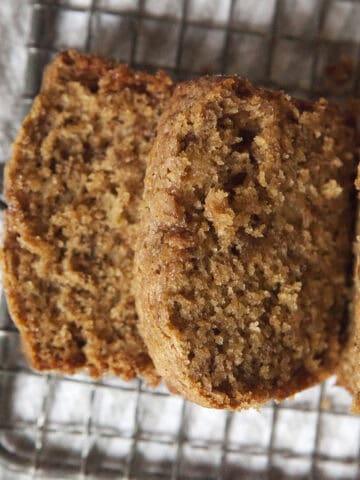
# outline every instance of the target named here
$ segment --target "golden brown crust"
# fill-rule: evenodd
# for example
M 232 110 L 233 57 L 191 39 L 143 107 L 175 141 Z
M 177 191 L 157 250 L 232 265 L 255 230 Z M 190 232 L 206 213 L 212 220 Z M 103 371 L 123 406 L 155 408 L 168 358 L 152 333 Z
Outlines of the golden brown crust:
M 350 250 L 353 223 L 354 129 L 339 111 L 324 100 L 313 103 L 296 101 L 281 92 L 263 91 L 236 77 L 214 77 L 178 85 L 160 121 L 156 140 L 152 148 L 145 181 L 143 223 L 135 254 L 137 302 L 141 331 L 157 370 L 171 388 L 193 401 L 207 407 L 236 409 L 259 405 L 272 398 L 280 400 L 324 379 L 334 371 L 343 340 L 344 320 L 349 291 L 351 262 Z
M 138 210 L 141 197 L 148 150 L 155 134 L 158 118 L 171 91 L 171 80 L 163 73 L 149 75 L 98 57 L 68 51 L 59 54 L 46 70 L 40 92 L 23 124 L 13 148 L 13 155 L 6 168 L 5 193 L 8 204 L 3 255 L 5 287 L 11 315 L 20 330 L 25 349 L 32 365 L 39 370 L 55 370 L 61 373 L 73 373 L 85 367 L 93 377 L 109 372 L 130 379 L 139 373 L 152 383 L 157 383 L 158 377 L 137 328 L 137 318 L 131 289 L 133 254 L 133 243 L 137 234 Z
M 360 414 L 360 213 L 359 209 L 360 193 L 360 168 L 358 167 L 357 178 L 355 182 L 358 203 L 357 212 L 355 238 L 353 246 L 354 261 L 353 274 L 353 285 L 352 302 L 350 310 L 350 322 L 348 330 L 348 342 L 342 353 L 342 357 L 338 371 L 338 384 L 346 388 L 353 396 L 352 406 L 351 408 L 353 413 Z M 356 99 L 351 99 L 348 104 L 349 113 L 352 117 L 358 133 L 358 150 L 360 153 L 360 100 Z

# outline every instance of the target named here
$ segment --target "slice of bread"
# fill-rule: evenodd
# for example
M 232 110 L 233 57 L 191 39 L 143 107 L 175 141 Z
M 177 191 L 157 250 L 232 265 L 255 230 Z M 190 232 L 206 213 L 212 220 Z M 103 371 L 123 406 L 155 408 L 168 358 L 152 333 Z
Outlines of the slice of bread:
M 33 367 L 40 370 L 54 370 L 64 374 L 86 369 L 95 377 L 110 371 L 128 380 L 139 374 L 154 384 L 158 378 L 137 327 L 138 320 L 131 288 L 133 272 L 133 247 L 138 233 L 138 215 L 148 152 L 156 132 L 159 116 L 172 89 L 171 81 L 163 72 L 155 75 L 130 70 L 127 66 L 119 65 L 101 58 L 68 51 L 58 55 L 46 69 L 41 90 L 24 122 L 13 148 L 13 155 L 6 168 L 5 193 L 8 204 L 3 254 L 5 287 L 11 316 L 19 328 L 25 349 Z
M 157 370 L 171 388 L 193 401 L 207 407 L 235 409 L 259 405 L 271 399 L 280 400 L 319 382 L 334 372 L 343 342 L 351 277 L 351 247 L 354 220 L 355 132 L 353 124 L 335 107 L 322 100 L 313 103 L 298 101 L 282 93 L 259 89 L 236 77 L 204 78 L 178 85 L 160 121 L 156 140 L 151 151 L 145 182 L 143 223 L 135 254 L 138 311 L 141 331 Z

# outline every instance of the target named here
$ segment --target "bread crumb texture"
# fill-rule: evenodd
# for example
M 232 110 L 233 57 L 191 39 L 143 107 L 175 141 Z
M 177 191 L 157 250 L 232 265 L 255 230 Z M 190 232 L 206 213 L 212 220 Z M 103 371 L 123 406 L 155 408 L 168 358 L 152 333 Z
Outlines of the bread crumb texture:
M 138 213 L 148 152 L 156 131 L 158 119 L 171 90 L 171 80 L 163 73 L 152 75 L 134 71 L 101 58 L 69 51 L 61 54 L 46 69 L 40 94 L 36 99 L 13 147 L 13 155 L 6 169 L 5 186 L 8 205 L 3 255 L 5 287 L 11 314 L 20 330 L 25 349 L 33 366 L 41 370 L 56 370 L 62 373 L 71 373 L 86 368 L 93 377 L 110 372 L 129 380 L 139 373 L 150 382 L 156 383 L 157 375 L 137 328 L 137 317 L 131 288 L 133 265 L 133 246 L 138 232 Z
M 152 148 L 145 183 L 143 224 L 136 251 L 137 301 L 141 331 L 157 369 L 171 388 L 203 406 L 234 409 L 258 405 L 272 398 L 280 400 L 325 378 L 334 371 L 344 337 L 351 273 L 351 243 L 354 219 L 355 133 L 353 122 L 324 100 L 312 103 L 295 100 L 282 93 L 262 90 L 236 77 L 206 77 L 199 80 L 178 85 L 159 123 L 157 138 Z

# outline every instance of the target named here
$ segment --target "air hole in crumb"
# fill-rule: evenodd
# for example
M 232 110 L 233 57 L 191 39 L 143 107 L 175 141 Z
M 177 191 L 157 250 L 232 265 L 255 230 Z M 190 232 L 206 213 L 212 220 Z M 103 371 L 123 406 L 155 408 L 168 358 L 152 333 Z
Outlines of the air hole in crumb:
M 186 150 L 189 146 L 190 144 L 195 142 L 197 138 L 195 134 L 191 132 L 190 132 L 184 136 L 180 141 L 180 152 Z
M 82 273 L 86 274 L 89 270 L 89 266 L 90 266 L 93 259 L 91 254 L 87 253 L 74 251 L 72 254 L 70 262 L 71 264 L 72 269 L 76 272 Z
M 82 332 L 82 328 L 78 326 L 73 322 L 72 321 L 69 325 L 69 329 L 71 333 L 72 337 L 79 349 L 80 349 L 86 345 L 86 340 Z
M 251 153 L 249 154 L 250 162 L 253 166 L 255 166 L 259 163 L 258 162 L 255 156 Z
M 223 380 L 216 389 L 217 390 L 224 393 L 229 396 L 231 396 L 232 392 L 232 387 L 229 381 L 227 380 Z
M 260 219 L 259 215 L 255 214 L 252 214 L 251 217 L 251 221 L 252 225 L 254 225 L 255 226 L 259 224 L 260 220 Z
M 50 169 L 53 174 L 57 173 L 56 172 L 56 161 L 53 157 L 50 162 Z
M 114 184 L 110 184 L 110 185 L 109 189 L 111 194 L 115 196 L 119 195 L 117 190 L 118 186 Z
M 89 80 L 88 87 L 91 93 L 97 93 L 99 89 L 98 81 L 94 79 L 93 80 Z
M 185 329 L 187 325 L 186 319 L 182 316 L 181 311 L 181 307 L 179 303 L 175 301 L 173 307 L 172 306 L 172 311 L 170 315 L 170 321 L 172 325 L 176 328 L 181 331 Z
M 90 143 L 88 142 L 84 142 L 83 147 L 83 159 L 84 163 L 89 163 L 91 160 L 94 154 L 94 150 Z
M 216 327 L 212 329 L 212 330 L 214 334 L 215 335 L 219 335 L 220 334 L 220 330 Z
M 84 198 L 83 202 L 82 202 L 86 207 L 90 209 L 90 208 L 94 207 L 97 201 L 97 199 L 93 197 L 86 197 L 88 198 Z
M 63 123 L 63 126 L 72 126 L 78 124 L 80 120 L 80 117 L 76 115 L 71 115 L 71 116 L 65 119 Z
M 232 246 L 231 247 L 231 254 L 237 257 L 239 257 L 240 253 L 236 246 L 234 245 Z
M 194 359 L 195 355 L 193 351 L 189 352 L 188 356 L 188 360 L 191 361 Z
M 257 134 L 257 132 L 251 130 L 245 129 L 240 129 L 238 133 L 238 136 L 241 137 L 242 140 L 240 145 L 244 148 L 250 147 L 254 139 Z
M 324 353 L 322 352 L 318 352 L 314 355 L 314 359 L 317 363 L 319 367 L 323 365 L 324 363 Z
M 100 141 L 100 148 L 104 150 L 108 149 L 111 145 L 111 140 L 106 138 L 101 140 Z
M 236 174 L 231 176 L 226 186 L 227 190 L 230 190 L 242 185 L 243 185 L 247 177 L 247 173 L 242 171 L 237 173 Z
M 221 129 L 227 128 L 231 128 L 233 125 L 233 120 L 231 117 L 227 116 L 223 116 L 223 117 L 218 118 L 217 123 L 217 127 Z
M 194 296 L 194 290 L 182 290 L 181 293 L 183 297 L 184 298 L 188 301 L 194 301 L 195 297 Z

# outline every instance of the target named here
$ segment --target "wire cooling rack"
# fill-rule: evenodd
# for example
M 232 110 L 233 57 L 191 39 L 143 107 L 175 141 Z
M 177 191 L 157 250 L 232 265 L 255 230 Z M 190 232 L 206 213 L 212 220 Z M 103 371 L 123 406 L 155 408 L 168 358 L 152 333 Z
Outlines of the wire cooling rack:
M 261 411 L 227 412 L 204 409 L 169 394 L 163 386 L 153 391 L 139 380 L 128 383 L 112 378 L 95 383 L 85 376 L 65 377 L 37 374 L 28 368 L 20 350 L 18 334 L 9 317 L 3 293 L 0 304 L 0 480 L 39 478 L 85 479 L 246 479 L 317 478 L 360 479 L 360 418 L 349 414 L 350 397 L 331 380 L 278 405 L 269 402 Z M 167 70 L 176 80 L 193 77 L 205 73 L 238 73 L 258 84 L 284 89 L 301 97 L 325 95 L 339 101 L 345 96 L 360 93 L 360 2 L 347 0 L 220 0 L 59 0 L 33 2 L 24 93 L 22 102 L 26 112 L 39 88 L 43 67 L 58 50 L 71 47 L 106 54 L 137 67 Z M 324 69 L 336 73 L 333 80 L 324 76 Z

